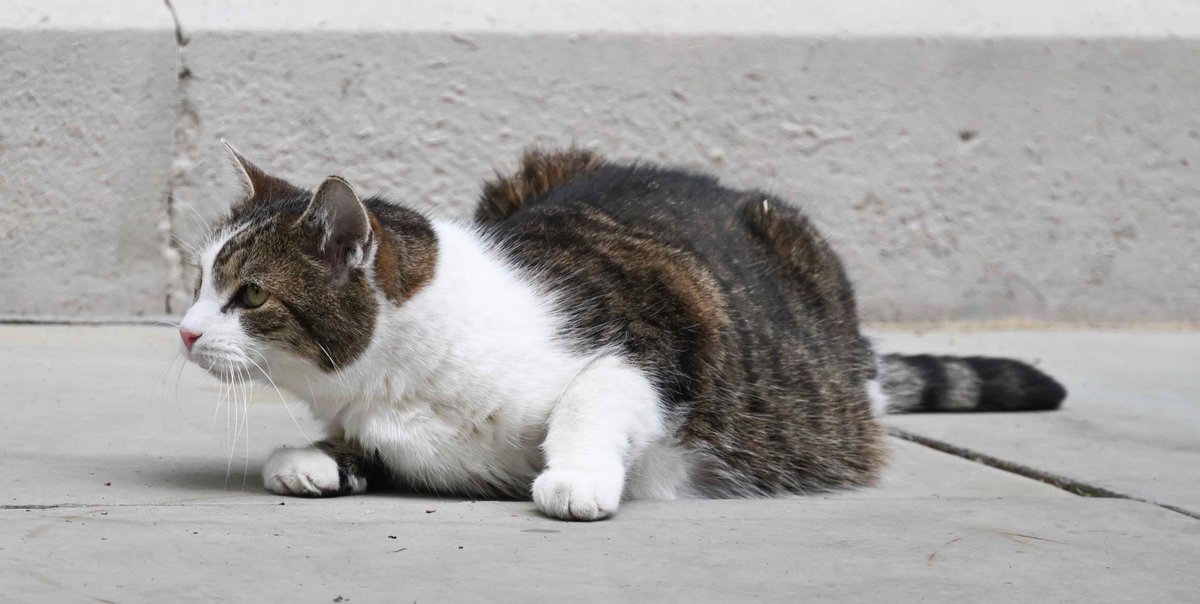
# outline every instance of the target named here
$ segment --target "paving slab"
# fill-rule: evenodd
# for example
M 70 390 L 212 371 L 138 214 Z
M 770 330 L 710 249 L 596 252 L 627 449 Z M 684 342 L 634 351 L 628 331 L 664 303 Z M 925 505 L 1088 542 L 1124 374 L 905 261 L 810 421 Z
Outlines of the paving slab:
M 1063 331 L 1059 332 L 928 332 L 920 334 L 885 331 L 874 334 L 879 349 L 887 351 L 1001 355 L 1031 360 L 1063 382 L 1070 392 L 1062 410 L 1046 413 L 1008 414 L 929 414 L 888 417 L 887 424 L 912 433 L 1130 496 L 1176 507 L 1200 515 L 1200 421 L 1200 332 Z
M 124 602 L 190 600 L 352 601 L 527 601 L 552 597 L 564 601 L 816 601 L 1184 601 L 1194 599 L 1200 586 L 1195 561 L 1200 555 L 1200 522 L 1154 506 L 1123 500 L 1021 498 L 1001 505 L 986 499 L 927 499 L 900 506 L 896 501 L 801 499 L 744 501 L 646 502 L 626 508 L 617 520 L 592 524 L 551 522 L 518 502 L 432 502 L 377 498 L 347 498 L 335 501 L 290 501 L 285 505 L 209 505 L 0 511 L 0 592 L 38 599 L 77 598 Z
M 892 437 L 889 441 L 891 459 L 877 488 L 862 489 L 837 493 L 836 497 L 851 498 L 888 498 L 954 497 L 997 498 L 1022 497 L 1074 497 L 1070 493 L 1049 484 L 1000 470 Z
M 298 420 L 294 423 L 274 390 L 251 390 L 249 411 L 240 430 L 234 422 L 240 418 L 230 392 L 194 366 L 184 364 L 174 328 L 131 326 L 0 326 L 0 392 L 11 415 L 0 427 L 0 472 L 13 487 L 0 492 L 1 504 L 118 503 L 158 503 L 262 496 L 255 472 L 272 448 L 320 437 L 321 433 L 299 406 L 291 406 Z M 241 487 L 247 470 L 251 471 L 244 492 Z
M 256 479 L 263 456 L 276 445 L 300 443 L 319 428 L 301 417 L 294 423 L 275 392 L 261 388 L 248 399 L 250 444 L 228 438 L 223 408 L 214 415 L 222 388 L 193 368 L 184 368 L 175 394 L 177 337 L 171 328 L 142 326 L 0 326 L 0 393 L 6 414 L 0 436 L 0 593 L 26 600 L 162 601 L 167 599 L 344 601 L 453 600 L 525 601 L 542 597 L 670 601 L 834 599 L 853 601 L 1140 600 L 1179 601 L 1200 593 L 1194 562 L 1200 555 L 1200 521 L 1144 502 L 1077 497 L 1057 488 L 908 442 L 893 441 L 893 462 L 881 487 L 839 494 L 759 500 L 631 502 L 611 521 L 593 524 L 564 523 L 542 517 L 528 501 L 491 502 L 391 493 L 323 500 L 286 499 L 262 491 Z

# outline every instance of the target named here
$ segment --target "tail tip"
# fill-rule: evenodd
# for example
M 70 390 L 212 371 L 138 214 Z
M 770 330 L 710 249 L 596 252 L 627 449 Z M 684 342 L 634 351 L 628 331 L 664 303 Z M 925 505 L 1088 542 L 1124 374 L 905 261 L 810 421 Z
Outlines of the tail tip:
M 1027 373 L 1025 382 L 1023 386 L 1025 402 L 1029 410 L 1055 410 L 1060 408 L 1068 393 L 1067 389 L 1059 382 L 1041 370 L 1027 365 Z
M 966 362 L 974 368 L 982 381 L 982 390 L 980 404 L 980 410 L 1015 411 L 1048 411 L 1060 408 L 1067 395 L 1067 390 L 1062 384 L 1048 374 L 1028 363 L 1014 359 L 981 357 L 967 357 Z

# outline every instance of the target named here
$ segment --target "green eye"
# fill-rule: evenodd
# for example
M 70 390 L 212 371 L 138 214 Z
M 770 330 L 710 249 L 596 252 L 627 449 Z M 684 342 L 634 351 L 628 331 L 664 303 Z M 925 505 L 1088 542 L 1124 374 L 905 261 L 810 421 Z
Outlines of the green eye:
M 247 308 L 256 308 L 261 306 L 266 302 L 269 297 L 269 293 L 264 289 L 256 285 L 250 284 L 246 284 L 242 289 L 240 297 L 240 301 L 243 306 Z

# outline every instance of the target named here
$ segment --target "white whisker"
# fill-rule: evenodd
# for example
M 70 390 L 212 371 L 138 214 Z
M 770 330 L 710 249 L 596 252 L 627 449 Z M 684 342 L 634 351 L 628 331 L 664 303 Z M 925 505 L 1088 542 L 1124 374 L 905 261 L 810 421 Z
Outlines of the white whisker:
M 244 411 L 245 415 L 244 421 L 246 426 L 245 453 L 244 460 L 242 490 L 245 490 L 249 472 L 250 440 L 249 411 L 249 395 L 253 393 L 253 389 L 254 385 L 248 369 L 243 369 L 245 375 L 242 379 L 248 390 Z
M 349 392 L 349 386 L 341 370 L 334 361 L 326 348 L 319 342 L 315 342 L 319 348 L 326 356 L 344 388 Z
M 268 381 L 277 394 L 294 424 L 302 435 L 306 442 L 312 442 L 305 432 L 292 412 L 285 398 L 269 374 L 256 362 L 247 355 L 244 359 L 252 363 Z M 266 358 L 260 353 L 255 352 L 266 362 Z
M 220 381 L 221 387 L 218 392 L 218 397 L 212 418 L 211 427 L 215 427 L 215 422 L 221 409 L 225 390 L 223 380 Z M 213 366 L 217 363 L 215 360 L 210 363 L 208 370 L 211 375 Z
M 200 251 L 195 247 L 180 238 L 176 235 L 172 234 L 171 237 L 172 241 L 179 247 L 185 250 L 191 257 L 199 257 Z
M 246 465 L 248 466 L 248 448 L 249 440 L 248 413 L 249 395 L 242 371 L 244 366 L 231 365 L 229 369 L 230 380 L 234 393 L 232 411 L 234 431 L 227 463 L 226 484 L 231 473 L 232 463 L 242 431 L 246 429 L 247 449 Z M 245 473 L 244 471 L 242 488 L 245 489 Z
M 177 353 L 164 368 L 162 373 L 162 377 L 160 381 L 160 389 L 159 404 L 161 410 L 165 405 L 166 391 L 170 378 L 175 372 L 175 366 L 182 358 L 182 353 Z
M 205 237 L 211 237 L 212 233 L 212 225 L 196 210 L 192 204 L 185 202 L 177 197 L 173 197 L 173 201 L 178 205 L 190 211 L 194 220 L 205 232 Z
M 229 407 L 227 410 L 227 428 L 232 433 L 232 437 L 228 439 L 229 449 L 225 479 L 225 488 L 228 489 L 228 483 L 231 471 L 233 457 L 236 450 L 237 428 L 237 412 L 233 410 L 237 405 L 237 391 L 233 376 L 233 369 L 230 367 L 226 369 L 230 387 L 231 395 Z
M 184 360 L 179 364 L 179 368 L 175 374 L 175 385 L 173 398 L 176 410 L 179 410 L 179 389 L 183 372 L 187 366 L 187 360 L 181 354 L 180 358 Z

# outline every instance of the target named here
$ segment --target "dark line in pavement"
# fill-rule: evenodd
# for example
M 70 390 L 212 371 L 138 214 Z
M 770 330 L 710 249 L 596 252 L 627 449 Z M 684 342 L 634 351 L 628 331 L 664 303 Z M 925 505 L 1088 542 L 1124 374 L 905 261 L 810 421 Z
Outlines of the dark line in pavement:
M 169 327 L 168 321 L 176 317 L 164 314 L 160 316 L 123 317 L 102 317 L 98 318 L 53 316 L 0 316 L 0 325 L 65 326 L 110 326 L 139 325 Z
M 51 504 L 14 504 L 0 505 L 0 511 L 13 510 L 41 510 L 90 508 L 94 509 L 117 508 L 162 507 L 217 507 L 240 506 L 277 506 L 283 504 L 270 501 L 265 501 L 261 503 L 215 502 L 188 502 L 145 503 L 73 503 Z
M 971 461 L 1048 484 L 1077 496 L 1088 497 L 1122 499 L 1150 504 L 1200 521 L 1200 514 L 1179 507 L 1121 493 L 1108 489 L 998 458 L 949 443 L 915 434 L 890 426 L 888 430 L 892 436 Z

